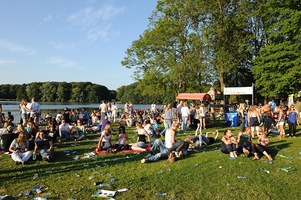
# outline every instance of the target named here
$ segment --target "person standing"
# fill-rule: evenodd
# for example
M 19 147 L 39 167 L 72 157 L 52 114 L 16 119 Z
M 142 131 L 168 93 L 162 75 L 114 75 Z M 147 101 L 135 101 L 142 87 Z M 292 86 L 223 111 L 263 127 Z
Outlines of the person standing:
M 36 102 L 35 103 L 35 98 L 32 98 L 31 101 L 30 110 L 34 110 L 30 113 L 30 117 L 34 119 L 34 123 L 37 124 L 39 123 L 40 115 L 41 114 L 40 111 L 40 104 Z
M 156 112 L 156 105 L 154 101 L 151 105 L 151 114 L 155 114 Z
M 181 110 L 183 106 L 183 101 L 180 101 L 179 105 L 177 106 L 178 116 L 178 122 L 181 123 L 182 121 L 182 117 Z
M 187 102 L 184 102 L 182 109 L 181 107 L 182 121 L 182 128 L 184 132 L 184 134 L 186 134 L 186 130 L 189 116 L 190 114 L 189 109 L 187 105 Z
M 296 127 L 297 123 L 299 125 L 297 118 L 297 112 L 294 105 L 291 105 L 288 111 L 287 112 L 288 119 L 289 131 L 289 136 L 291 139 L 292 135 L 295 139 L 296 137 Z
M 112 106 L 111 110 L 112 108 L 112 114 L 113 122 L 115 123 L 117 115 L 118 109 L 117 104 L 116 106 L 115 102 L 113 102 Z
M 264 131 L 267 136 L 269 134 L 269 130 L 271 127 L 273 120 L 272 118 L 273 114 L 271 108 L 269 104 L 267 104 L 262 107 L 262 112 L 264 115 Z
M 107 101 L 103 100 L 101 106 L 100 104 L 99 109 L 101 112 L 101 119 L 103 120 L 107 114 L 107 107 L 106 102 Z
M 245 118 L 246 114 L 245 115 L 246 110 L 245 112 L 245 107 L 246 107 L 244 103 L 240 103 L 238 111 L 238 115 L 240 123 L 240 132 L 244 132 L 245 128 L 245 122 L 246 122 Z

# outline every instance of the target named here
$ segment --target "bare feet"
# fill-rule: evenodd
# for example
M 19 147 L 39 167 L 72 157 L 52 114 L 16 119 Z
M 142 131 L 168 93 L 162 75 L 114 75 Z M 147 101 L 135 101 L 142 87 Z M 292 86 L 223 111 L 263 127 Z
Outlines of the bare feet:
M 259 160 L 259 158 L 257 157 L 255 157 L 251 160 Z

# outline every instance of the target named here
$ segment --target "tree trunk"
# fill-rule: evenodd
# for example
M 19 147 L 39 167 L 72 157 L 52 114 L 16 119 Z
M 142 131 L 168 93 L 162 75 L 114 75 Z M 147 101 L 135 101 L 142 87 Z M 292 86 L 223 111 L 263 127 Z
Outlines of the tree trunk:
M 224 74 L 223 70 L 220 70 L 219 77 L 220 75 L 220 81 L 221 91 L 224 91 L 224 86 L 225 88 L 224 81 Z

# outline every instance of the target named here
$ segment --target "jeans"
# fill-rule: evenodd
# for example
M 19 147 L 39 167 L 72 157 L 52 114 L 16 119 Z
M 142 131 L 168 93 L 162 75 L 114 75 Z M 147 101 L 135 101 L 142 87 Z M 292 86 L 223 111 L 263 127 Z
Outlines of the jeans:
M 60 132 L 60 137 L 61 139 L 65 138 L 66 140 L 71 139 L 72 139 L 69 132 L 65 131 L 60 131 L 59 134 Z
M 161 134 L 164 135 L 165 135 L 166 130 L 170 128 L 171 128 L 172 124 L 172 120 L 165 120 L 165 124 L 166 126 L 164 130 L 163 130 Z
M 52 149 L 50 153 L 47 153 L 47 148 L 41 148 L 43 149 L 39 149 L 40 155 L 43 157 L 47 157 L 50 156 L 48 157 L 53 158 L 54 154 L 54 150 Z
M 176 141 L 171 148 L 167 149 L 170 151 L 174 151 L 179 152 L 182 148 L 183 150 L 184 145 L 185 147 L 185 142 L 183 141 Z
M 102 142 L 101 145 L 100 149 L 102 150 L 106 150 L 112 147 L 111 143 L 107 142 Z
M 151 154 L 154 154 L 157 149 L 160 151 L 160 152 L 146 159 L 146 162 L 154 162 L 159 160 L 160 159 L 166 159 L 168 158 L 168 154 L 169 152 L 165 147 L 163 143 L 160 139 L 156 139 L 150 151 Z
M 182 116 L 182 127 L 185 132 L 186 130 L 188 120 L 188 116 Z
M 199 134 L 198 138 L 199 136 L 199 140 L 197 141 L 195 146 L 198 147 L 200 147 L 200 143 L 201 144 L 209 145 L 210 144 L 210 140 L 206 137 L 201 134 Z

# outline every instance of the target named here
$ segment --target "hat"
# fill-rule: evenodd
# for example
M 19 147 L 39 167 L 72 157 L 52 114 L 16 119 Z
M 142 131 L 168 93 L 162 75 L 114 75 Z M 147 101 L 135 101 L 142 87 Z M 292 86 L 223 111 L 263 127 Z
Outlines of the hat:
M 64 110 L 68 110 L 67 106 L 66 108 L 65 106 Z

